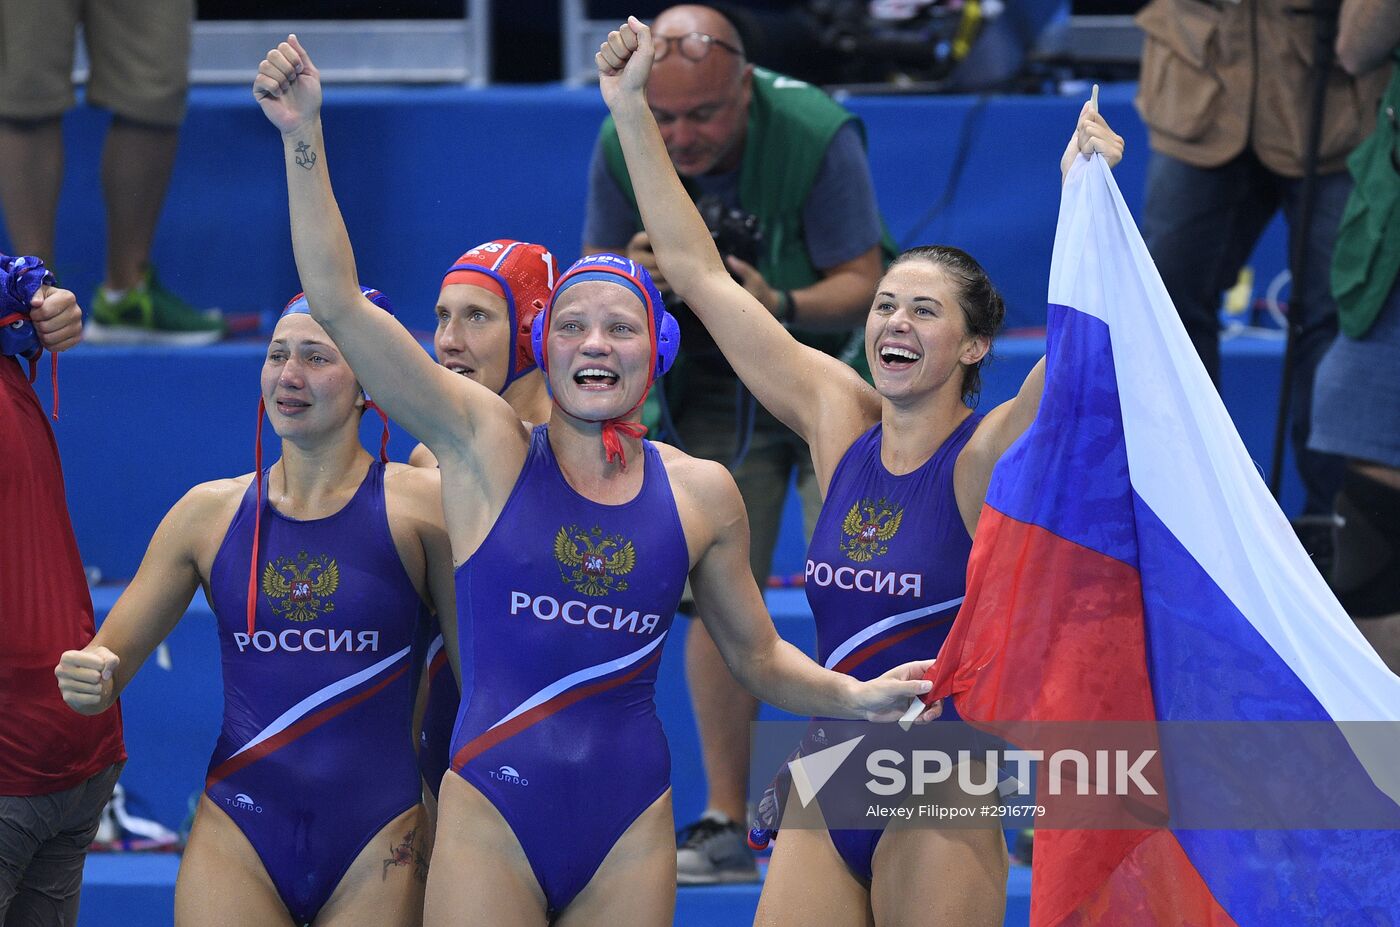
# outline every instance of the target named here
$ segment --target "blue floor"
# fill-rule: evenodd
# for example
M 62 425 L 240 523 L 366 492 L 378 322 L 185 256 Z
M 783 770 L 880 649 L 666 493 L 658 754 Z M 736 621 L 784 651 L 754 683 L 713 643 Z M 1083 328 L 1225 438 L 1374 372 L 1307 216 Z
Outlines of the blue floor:
M 78 927 L 164 927 L 172 921 L 174 883 L 179 861 L 175 855 L 94 854 L 89 856 L 85 874 L 82 906 Z M 751 924 L 758 903 L 759 887 L 755 885 L 682 888 L 678 890 L 675 924 L 679 927 L 726 927 Z M 1029 924 L 1030 869 L 1014 865 L 1009 874 L 1005 927 L 1024 927 Z

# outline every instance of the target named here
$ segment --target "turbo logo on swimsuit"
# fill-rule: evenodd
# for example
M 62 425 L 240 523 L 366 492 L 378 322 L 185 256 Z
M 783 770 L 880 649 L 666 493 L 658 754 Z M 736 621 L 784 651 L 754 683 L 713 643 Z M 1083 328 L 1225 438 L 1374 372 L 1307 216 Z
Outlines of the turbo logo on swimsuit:
M 233 797 L 224 799 L 225 803 L 232 809 L 244 811 L 251 811 L 260 814 L 263 812 L 263 807 L 255 802 L 247 793 L 238 793 Z
M 335 603 L 327 600 L 337 590 L 339 583 L 338 562 L 323 553 L 312 558 L 303 549 L 295 558 L 283 557 L 267 563 L 262 576 L 261 589 L 268 599 L 274 614 L 295 622 L 308 622 L 334 610 Z
M 847 537 L 840 542 L 840 550 L 854 562 L 867 562 L 888 552 L 888 543 L 899 530 L 904 513 L 903 507 L 884 498 L 873 501 L 865 499 L 853 504 L 842 523 L 842 531 Z
M 529 786 L 529 779 L 521 775 L 514 767 L 507 765 L 502 765 L 498 769 L 488 770 L 488 776 L 495 780 L 521 786 Z
M 599 597 L 615 592 L 627 591 L 629 582 L 619 578 L 631 572 L 636 565 L 636 553 L 632 542 L 619 534 L 606 534 L 596 525 L 589 532 L 574 525 L 560 528 L 554 539 L 554 554 L 560 565 L 561 580 L 585 596 Z

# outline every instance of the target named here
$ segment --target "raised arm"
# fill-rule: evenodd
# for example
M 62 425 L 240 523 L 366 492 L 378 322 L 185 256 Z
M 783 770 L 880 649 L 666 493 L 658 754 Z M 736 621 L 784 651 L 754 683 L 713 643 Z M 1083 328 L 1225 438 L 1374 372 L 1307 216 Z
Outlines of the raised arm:
M 765 306 L 730 276 L 705 225 L 675 173 L 644 95 L 653 55 L 649 28 L 633 17 L 610 36 L 597 55 L 601 90 L 613 116 L 650 244 L 671 289 L 684 300 L 707 327 L 725 357 L 761 404 L 815 447 L 823 429 L 850 422 L 857 435 L 878 412 L 878 399 L 853 371 L 839 361 L 797 342 Z
M 1016 396 L 991 410 L 979 425 L 959 456 L 954 470 L 954 490 L 959 509 L 969 533 L 973 533 L 989 486 L 993 469 L 1004 452 L 1030 427 L 1037 415 L 1041 397 L 1043 393 L 1046 361 L 1043 356 L 1027 376 Z
M 1000 457 L 1030 426 L 1036 418 L 1044 388 L 1046 360 L 1042 357 L 1025 379 L 1017 395 L 988 413 L 960 455 L 955 470 L 955 492 L 961 514 L 970 532 L 974 530 L 990 482 L 992 471 Z M 1101 154 L 1112 169 L 1122 160 L 1125 141 L 1113 131 L 1098 111 L 1096 85 L 1092 97 L 1082 107 L 1075 130 L 1067 144 L 1060 163 L 1063 181 L 1077 158 Z
M 823 668 L 777 634 L 749 568 L 749 532 L 746 513 L 733 478 L 717 463 L 691 460 L 680 482 L 683 494 L 694 508 L 703 512 L 704 536 L 694 539 L 703 550 L 691 572 L 691 583 L 698 609 L 724 661 L 739 682 L 759 699 L 794 714 L 882 721 L 897 721 L 913 696 L 929 691 L 920 679 L 933 660 L 905 664 L 874 680 L 863 682 Z
M 154 534 L 137 573 L 102 624 L 93 640 L 83 649 L 63 652 L 55 672 L 62 697 L 75 712 L 93 716 L 109 708 L 158 644 L 171 632 L 186 610 L 202 579 L 198 565 L 200 544 L 207 542 L 216 526 L 226 524 L 245 486 L 230 480 L 196 486 L 169 511 Z
M 293 243 L 298 273 L 313 316 L 345 355 L 362 385 L 385 411 L 442 458 L 445 452 L 471 455 L 473 447 L 490 447 L 496 452 L 513 438 L 522 458 L 525 438 L 518 419 L 505 401 L 490 390 L 435 364 L 405 329 L 362 296 L 349 236 L 331 186 L 320 116 L 322 93 L 317 69 L 294 35 L 263 59 L 252 89 L 267 118 L 282 132 Z

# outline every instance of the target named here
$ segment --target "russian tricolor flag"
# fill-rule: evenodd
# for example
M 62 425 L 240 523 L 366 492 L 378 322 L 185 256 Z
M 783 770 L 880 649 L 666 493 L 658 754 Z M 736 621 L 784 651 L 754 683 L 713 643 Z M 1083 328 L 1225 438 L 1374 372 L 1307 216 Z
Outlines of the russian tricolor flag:
M 1050 276 L 1046 382 L 1038 419 L 995 469 L 969 563 L 967 597 L 934 670 L 934 696 L 953 695 L 964 719 L 997 730 L 1019 721 L 1317 722 L 1329 749 L 1258 757 L 1251 790 L 1162 753 L 1162 773 L 1172 822 L 1209 820 L 1203 809 L 1235 807 L 1272 796 L 1309 794 L 1360 808 L 1373 829 L 1242 829 L 1040 830 L 1035 837 L 1032 924 L 1202 925 L 1400 924 L 1400 829 L 1400 804 L 1400 684 L 1360 636 L 1309 560 L 1262 481 L 1183 329 L 1108 167 L 1097 155 L 1078 159 L 1065 184 Z M 1390 737 L 1376 737 L 1376 722 L 1390 722 Z

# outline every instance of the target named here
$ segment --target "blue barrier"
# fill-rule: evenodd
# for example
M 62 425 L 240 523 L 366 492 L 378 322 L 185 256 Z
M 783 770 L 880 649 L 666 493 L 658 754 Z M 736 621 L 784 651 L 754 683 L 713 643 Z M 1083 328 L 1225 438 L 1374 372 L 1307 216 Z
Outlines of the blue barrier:
M 82 346 L 64 355 L 61 364 L 61 419 L 55 427 L 63 459 L 70 509 L 84 561 L 110 580 L 128 579 L 136 570 L 147 543 L 164 513 L 195 483 L 251 472 L 262 345 L 232 342 L 194 351 L 174 351 L 148 347 L 102 348 Z M 1267 466 L 1281 359 L 1281 342 L 1239 337 L 1223 345 L 1223 396 L 1254 459 Z M 1042 337 L 1005 337 L 997 343 L 994 362 L 984 374 L 983 409 L 1012 397 L 1043 350 Z M 773 570 L 781 576 L 801 572 L 805 551 L 798 514 L 786 517 Z M 404 461 L 415 442 L 396 425 L 391 430 L 391 458 Z M 1296 511 L 1302 500 L 1291 466 L 1285 484 L 1285 511 Z M 377 447 L 379 422 L 368 415 L 361 431 L 366 447 Z M 275 461 L 280 445 L 270 427 L 264 429 L 265 462 Z M 41 399 L 48 402 L 48 390 L 40 388 Z
M 364 280 L 388 292 L 409 325 L 428 326 L 441 272 L 466 246 L 503 236 L 542 241 L 567 262 L 579 253 L 588 156 L 604 109 L 595 89 L 331 87 L 325 111 L 328 157 Z M 250 471 L 261 344 L 227 344 L 185 353 L 145 348 L 78 348 L 61 365 L 63 419 L 57 426 L 73 518 L 84 560 L 110 577 L 130 577 L 160 517 L 191 484 Z M 981 259 L 1006 296 L 1010 326 L 1041 325 L 1058 194 L 1057 161 L 1081 101 L 1055 97 L 900 97 L 853 98 L 845 102 L 867 122 L 875 187 L 891 230 L 902 244 L 942 241 L 959 245 Z M 299 288 L 291 255 L 279 143 L 245 88 L 196 87 L 153 257 L 167 283 L 192 301 L 246 314 L 276 310 Z M 198 595 L 194 607 L 124 698 L 132 759 L 126 775 L 134 812 L 179 826 L 190 794 L 198 792 L 218 726 L 219 670 L 212 615 Z M 68 148 L 54 267 L 85 301 L 101 277 L 105 230 L 98 164 L 106 115 L 81 107 L 64 119 Z M 1278 342 L 1240 340 L 1225 345 L 1222 393 L 1255 460 L 1267 461 L 1281 352 Z M 90 873 L 82 923 L 167 923 L 173 872 L 169 860 Z M 663 658 L 657 706 L 671 738 L 678 819 L 689 820 L 701 811 L 700 767 L 677 644 Z M 1116 176 L 1131 209 L 1140 206 L 1147 159 L 1145 132 L 1131 105 L 1132 86 L 1105 87 L 1101 110 L 1129 144 Z M 986 378 L 985 408 L 1010 397 L 1043 349 L 1042 340 L 1007 338 Z M 677 922 L 746 923 L 756 895 L 737 892 L 735 905 L 717 895 L 682 893 Z M 769 593 L 781 634 L 811 650 L 811 626 L 799 592 Z M 804 554 L 798 518 L 789 504 L 774 572 L 800 573 Z M 1276 222 L 1256 252 L 1257 279 L 1267 280 L 1284 265 L 1283 233 Z M 1028 874 L 1014 893 L 1006 923 L 1026 924 Z M 1301 496 L 1291 467 L 1285 483 L 1285 510 L 1297 510 Z M 413 441 L 395 427 L 390 453 L 404 460 Z M 98 590 L 99 615 L 110 609 L 115 590 Z M 267 460 L 276 459 L 277 441 L 268 429 Z M 377 420 L 365 425 L 366 446 L 376 440 Z
M 427 327 L 442 271 L 466 248 L 487 238 L 514 237 L 544 242 L 565 262 L 579 254 L 588 156 L 605 110 L 596 89 L 332 86 L 324 110 L 328 161 L 355 248 L 362 279 L 388 293 L 405 318 Z M 1007 297 L 1010 327 L 1044 324 L 1045 285 L 1058 202 L 1058 161 L 1082 101 L 1066 97 L 882 96 L 843 101 L 867 122 L 871 165 L 880 206 L 900 243 L 945 242 L 960 245 L 981 260 Z M 299 289 L 291 255 L 280 141 L 244 87 L 195 87 L 156 243 L 154 260 L 170 285 L 194 302 L 248 314 L 278 308 Z M 98 158 L 107 116 L 84 106 L 64 119 L 68 148 L 54 264 L 63 282 L 86 298 L 101 279 L 105 231 Z M 1127 141 L 1127 156 L 1115 173 L 1131 208 L 1141 204 L 1148 151 L 1144 127 L 1131 104 L 1133 84 L 1105 87 L 1100 109 Z M 1257 255 L 1262 281 L 1284 266 L 1284 239 L 1276 222 Z

